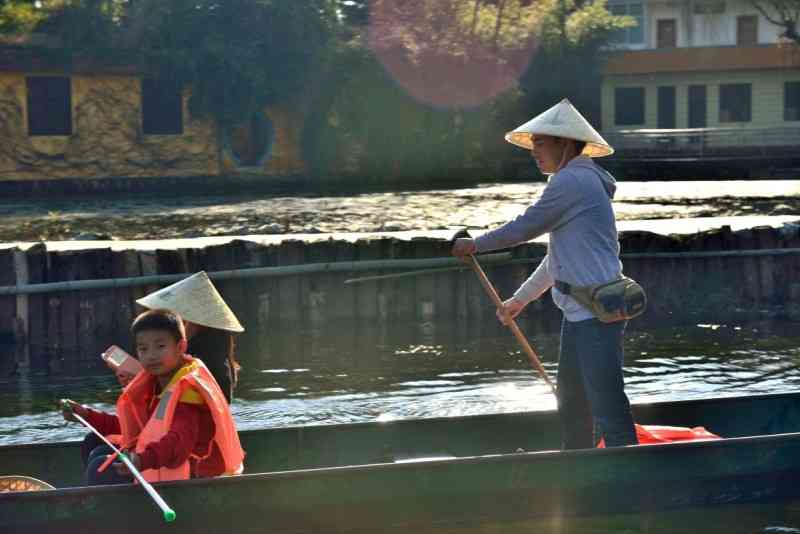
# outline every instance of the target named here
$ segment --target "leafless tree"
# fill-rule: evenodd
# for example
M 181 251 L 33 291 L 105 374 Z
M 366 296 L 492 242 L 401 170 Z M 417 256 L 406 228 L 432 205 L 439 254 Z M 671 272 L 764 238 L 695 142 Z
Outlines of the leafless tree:
M 771 23 L 784 29 L 781 37 L 790 39 L 800 44 L 800 36 L 797 32 L 797 24 L 800 17 L 800 0 L 749 0 L 756 9 L 763 16 Z

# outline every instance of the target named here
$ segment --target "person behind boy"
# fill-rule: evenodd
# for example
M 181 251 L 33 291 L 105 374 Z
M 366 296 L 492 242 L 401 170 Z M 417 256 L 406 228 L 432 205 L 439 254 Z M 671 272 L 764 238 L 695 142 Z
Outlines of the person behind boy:
M 244 328 L 204 271 L 201 271 L 137 300 L 137 304 L 149 309 L 167 309 L 179 314 L 184 322 L 188 344 L 188 352 L 196 358 L 200 358 L 213 375 L 225 395 L 227 402 L 231 402 L 237 383 L 240 366 L 236 358 L 236 350 L 235 335 L 244 332 Z
M 157 309 L 144 312 L 135 319 L 131 327 L 139 360 L 144 368 L 125 389 L 117 401 L 117 416 L 81 407 L 75 410 L 102 434 L 121 433 L 123 446 L 131 461 L 147 480 L 153 482 L 242 473 L 244 455 L 229 407 L 220 388 L 202 361 L 186 354 L 187 343 L 183 323 L 179 315 L 167 310 Z M 107 459 L 101 454 L 90 461 L 86 471 L 86 480 L 89 485 L 131 482 L 132 475 L 121 462 L 99 474 L 97 470 Z

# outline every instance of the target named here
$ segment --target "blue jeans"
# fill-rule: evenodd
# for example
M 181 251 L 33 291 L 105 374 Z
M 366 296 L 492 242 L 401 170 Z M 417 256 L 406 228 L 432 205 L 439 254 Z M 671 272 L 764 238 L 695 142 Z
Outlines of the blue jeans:
M 115 470 L 113 465 L 120 461 L 116 459 L 101 473 L 97 473 L 97 469 L 106 461 L 108 455 L 113 453 L 111 448 L 104 444 L 102 444 L 93 449 L 88 456 L 85 474 L 85 484 L 91 486 L 96 485 L 119 484 L 132 483 L 132 478 L 118 475 Z
M 599 430 L 597 438 L 604 437 L 606 447 L 636 444 L 637 440 L 628 399 L 624 391 L 624 383 L 622 371 L 623 359 L 623 336 L 627 322 L 603 323 L 596 319 L 572 322 L 563 319 L 557 381 L 559 415 L 562 428 L 562 449 L 591 448 L 595 446 L 595 428 Z

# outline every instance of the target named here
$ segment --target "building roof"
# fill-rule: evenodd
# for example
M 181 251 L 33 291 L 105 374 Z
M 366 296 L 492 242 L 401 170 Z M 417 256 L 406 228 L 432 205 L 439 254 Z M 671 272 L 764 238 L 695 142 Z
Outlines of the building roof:
M 606 64 L 604 70 L 604 75 L 625 75 L 711 71 L 760 70 L 800 67 L 800 47 L 795 44 L 783 47 L 775 45 L 672 48 L 614 52 Z

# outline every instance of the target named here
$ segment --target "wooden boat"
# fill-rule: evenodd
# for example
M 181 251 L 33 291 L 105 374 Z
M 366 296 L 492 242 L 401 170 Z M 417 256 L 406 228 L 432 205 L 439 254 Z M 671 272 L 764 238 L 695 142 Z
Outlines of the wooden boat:
M 138 486 L 71 487 L 80 481 L 80 462 L 77 442 L 0 447 L 0 474 L 19 474 L 39 478 L 62 489 L 0 494 L 0 532 L 53 533 L 78 532 L 152 533 L 235 532 L 303 533 L 320 532 L 412 532 L 435 527 L 562 518 L 669 510 L 687 506 L 773 501 L 800 496 L 800 393 L 637 404 L 633 410 L 638 423 L 683 426 L 703 426 L 726 439 L 561 452 L 558 448 L 558 424 L 555 412 L 534 412 L 338 425 L 312 426 L 241 432 L 248 475 L 174 482 L 155 486 L 177 512 L 177 521 L 167 524 L 143 490 Z

